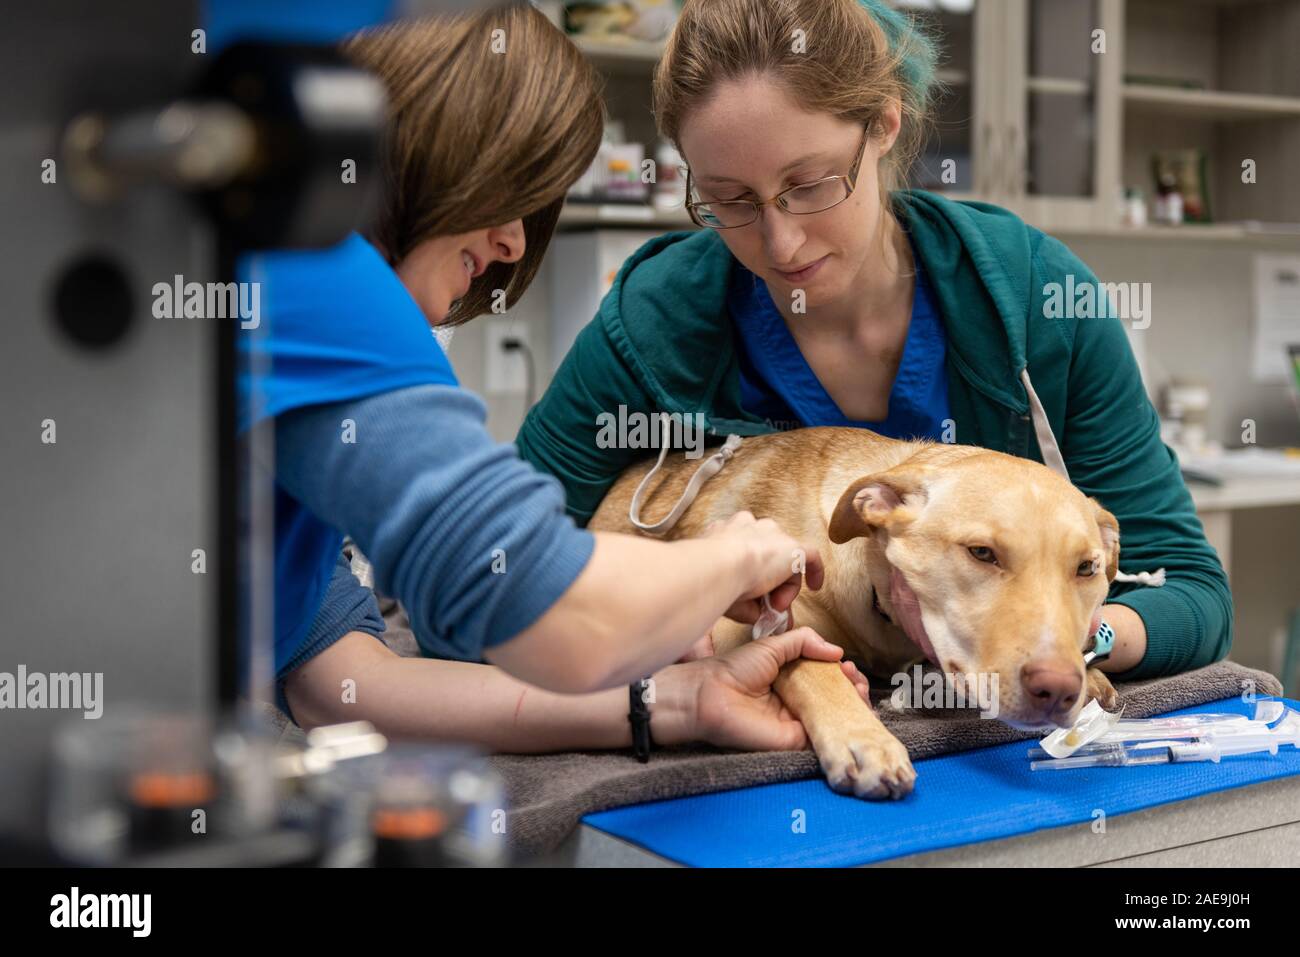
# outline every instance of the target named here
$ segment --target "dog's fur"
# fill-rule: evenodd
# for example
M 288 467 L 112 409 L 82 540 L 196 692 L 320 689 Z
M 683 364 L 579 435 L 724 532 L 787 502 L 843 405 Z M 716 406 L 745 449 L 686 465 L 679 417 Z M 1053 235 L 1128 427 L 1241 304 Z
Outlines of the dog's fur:
M 1099 671 L 1083 667 L 1093 612 L 1101 605 L 1118 568 L 1119 530 L 1115 517 L 1042 464 L 976 447 L 892 440 L 858 428 L 812 428 L 747 438 L 729 463 L 704 486 L 695 502 L 665 538 L 694 537 L 742 509 L 774 520 L 790 535 L 819 549 L 826 569 L 825 585 L 816 593 L 804 587 L 792 608 L 795 626 L 808 626 L 846 651 L 866 675 L 886 679 L 929 657 L 944 673 L 997 675 L 999 718 L 1019 728 L 1069 725 L 1090 696 L 1113 706 L 1114 690 Z M 863 797 L 900 797 L 910 792 L 916 777 L 906 751 L 858 694 L 837 664 L 802 660 L 785 666 L 774 688 L 802 722 L 832 788 Z M 641 519 L 651 521 L 671 509 L 700 462 L 671 454 L 644 498 Z M 594 530 L 634 531 L 627 514 L 633 492 L 653 463 L 631 467 L 613 486 L 588 527 Z M 750 627 L 722 619 L 712 631 L 718 653 L 749 638 Z M 923 632 L 911 637 L 903 630 L 894 601 L 916 601 Z M 872 609 L 873 587 L 881 607 L 893 625 Z

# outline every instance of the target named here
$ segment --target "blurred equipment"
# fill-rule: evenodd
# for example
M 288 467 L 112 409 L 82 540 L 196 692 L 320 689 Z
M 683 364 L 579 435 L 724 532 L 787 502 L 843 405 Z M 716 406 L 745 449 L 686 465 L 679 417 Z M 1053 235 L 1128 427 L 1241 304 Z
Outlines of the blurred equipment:
M 329 47 L 239 43 L 214 56 L 191 97 L 119 113 L 90 109 L 75 116 L 65 129 L 62 143 L 71 185 L 87 203 L 109 203 L 125 199 L 131 187 L 162 183 L 193 194 L 227 241 L 244 248 L 332 245 L 366 217 L 378 197 L 378 176 L 355 174 L 358 169 L 368 172 L 384 116 L 384 94 L 379 80 L 349 66 Z
M 126 863 L 202 863 L 239 847 L 241 861 L 255 864 L 246 845 L 260 839 L 275 841 L 274 742 L 258 727 L 219 722 L 194 714 L 133 709 L 121 710 L 99 722 L 68 724 L 55 740 L 50 823 L 51 841 L 64 859 L 73 863 L 99 866 Z M 293 841 L 296 859 L 306 860 L 316 852 L 314 843 L 301 834 Z M 267 857 L 277 863 L 283 847 Z
M 1164 419 L 1162 423 L 1162 437 L 1177 452 L 1184 477 L 1188 480 L 1219 486 L 1234 480 L 1258 481 L 1271 479 L 1300 482 L 1300 448 L 1289 447 L 1273 448 L 1249 444 L 1239 448 L 1223 449 L 1220 443 L 1210 440 L 1197 447 L 1189 447 L 1185 440 L 1179 438 L 1185 431 L 1184 425 Z M 1208 389 L 1203 386 L 1193 387 L 1189 393 L 1185 387 L 1172 383 L 1166 395 L 1171 408 L 1177 407 L 1180 415 L 1186 417 L 1188 404 L 1208 407 Z M 1300 344 L 1285 347 L 1284 358 L 1289 368 L 1287 381 L 1296 413 L 1300 417 Z M 1193 412 L 1193 422 L 1199 417 Z
M 23 666 L 34 676 L 98 676 L 106 716 L 133 699 L 188 712 L 215 704 L 221 542 L 218 515 L 219 402 L 216 323 L 162 320 L 150 316 L 151 284 L 176 274 L 213 279 L 214 236 L 176 189 L 143 189 L 129 206 L 87 206 L 72 186 L 74 165 L 59 151 L 68 120 L 94 105 L 101 114 L 180 93 L 204 60 L 190 53 L 188 38 L 198 21 L 197 3 L 83 2 L 15 6 L 6 17 L 7 51 L 0 59 L 0 111 L 5 117 L 0 167 L 5 257 L 0 258 L 0 286 L 6 291 L 5 344 L 0 353 L 6 413 L 0 426 L 6 455 L 0 481 L 6 561 L 0 592 L 7 618 L 0 643 L 5 673 Z M 43 707 L 7 707 L 0 715 L 4 787 L 0 789 L 0 852 L 36 841 L 44 832 L 48 757 L 55 727 L 67 721 L 92 726 L 97 720 L 46 702 Z
M 373 842 L 373 865 L 379 867 L 499 866 L 506 863 L 504 784 L 477 752 L 470 748 L 403 745 L 392 748 L 384 757 L 382 774 L 375 790 L 370 826 Z
M 568 196 L 569 202 L 578 202 L 644 204 L 649 196 L 648 186 L 642 177 L 645 154 L 644 143 L 626 142 L 622 121 L 610 121 L 605 124 L 603 137 L 597 155 L 588 169 L 572 186 Z
M 222 866 L 293 865 L 411 867 L 498 866 L 507 862 L 504 785 L 479 752 L 469 747 L 404 744 L 393 747 L 365 721 L 320 728 L 308 733 L 305 745 L 278 744 L 260 722 L 133 708 L 101 722 L 68 726 L 55 740 L 50 837 L 62 861 L 91 866 Z
M 1164 393 L 1165 416 L 1162 423 L 1165 427 L 1164 442 L 1188 456 L 1202 455 L 1214 451 L 1209 443 L 1206 425 L 1211 401 L 1211 391 L 1205 383 L 1174 379 L 1165 386 Z
M 1160 150 L 1152 155 L 1152 171 L 1157 193 L 1156 210 L 1154 218 L 1158 221 L 1176 225 L 1183 222 L 1200 223 L 1211 222 L 1210 206 L 1206 168 L 1207 159 L 1205 151 L 1199 149 Z
M 60 839 L 80 856 L 93 842 L 125 835 L 130 850 L 153 853 L 175 842 L 192 811 L 232 794 L 214 751 L 219 738 L 204 725 L 259 677 L 255 662 L 270 653 L 240 647 L 236 594 L 237 499 L 234 423 L 234 337 L 242 325 L 227 316 L 161 318 L 153 289 L 181 282 L 217 285 L 233 280 L 235 256 L 249 247 L 335 244 L 359 223 L 378 184 L 374 159 L 385 106 L 374 80 L 343 64 L 330 45 L 236 43 L 223 51 L 199 49 L 204 20 L 198 4 L 78 1 L 15 9 L 6 25 L 12 48 L 0 64 L 6 249 L 0 280 L 8 295 L 6 348 L 0 351 L 0 372 L 7 384 L 2 495 L 9 562 L 0 583 L 0 600 L 10 615 L 0 647 L 9 684 L 0 696 L 0 741 L 6 786 L 0 790 L 0 860 L 44 853 L 37 843 L 47 829 L 49 755 L 56 726 L 71 724 L 60 759 Z M 173 724 L 128 717 L 140 711 L 180 715 Z M 93 809 L 68 799 L 83 786 Z
M 1146 227 L 1148 220 L 1148 213 L 1144 193 L 1139 187 L 1127 187 L 1124 192 L 1121 216 L 1121 222 L 1125 227 L 1136 228 Z
M 587 38 L 616 41 L 634 40 L 658 44 L 667 38 L 678 18 L 678 4 L 673 0 L 587 0 L 564 4 L 564 27 L 571 33 Z

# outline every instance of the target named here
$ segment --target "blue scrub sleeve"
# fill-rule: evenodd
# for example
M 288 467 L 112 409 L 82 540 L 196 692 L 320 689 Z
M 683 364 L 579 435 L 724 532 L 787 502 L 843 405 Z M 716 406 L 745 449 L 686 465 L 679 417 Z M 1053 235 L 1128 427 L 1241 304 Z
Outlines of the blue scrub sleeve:
M 566 514 L 560 482 L 521 461 L 513 444 L 496 443 L 484 428 L 487 410 L 479 398 L 455 386 L 425 385 L 347 401 L 292 410 L 276 417 L 276 475 L 285 490 L 324 521 L 352 536 L 372 564 L 377 589 L 402 601 L 422 652 L 432 657 L 480 661 L 484 650 L 521 634 L 558 600 L 585 567 L 595 546 L 593 534 L 577 528 Z

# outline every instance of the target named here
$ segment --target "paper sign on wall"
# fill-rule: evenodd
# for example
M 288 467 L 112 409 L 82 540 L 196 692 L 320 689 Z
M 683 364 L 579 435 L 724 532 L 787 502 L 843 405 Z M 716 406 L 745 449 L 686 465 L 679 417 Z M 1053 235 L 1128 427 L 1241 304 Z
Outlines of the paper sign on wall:
M 1300 256 L 1261 254 L 1254 258 L 1255 323 L 1252 374 L 1256 381 L 1276 381 L 1289 375 L 1286 359 L 1286 346 L 1300 343 Z

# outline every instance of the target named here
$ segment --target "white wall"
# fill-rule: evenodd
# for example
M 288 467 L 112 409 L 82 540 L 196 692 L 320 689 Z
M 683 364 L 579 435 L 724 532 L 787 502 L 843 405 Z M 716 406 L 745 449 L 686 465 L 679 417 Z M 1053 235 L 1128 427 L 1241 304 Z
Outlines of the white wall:
M 1250 380 L 1253 312 L 1253 255 L 1260 251 L 1276 251 L 1276 247 L 1189 239 L 1162 241 L 1132 239 L 1061 237 L 1106 282 L 1148 282 L 1152 284 L 1152 316 L 1150 328 L 1143 332 L 1149 392 L 1158 390 L 1172 376 L 1194 377 L 1210 386 L 1213 396 L 1208 425 L 1211 436 L 1229 446 L 1241 445 L 1241 421 L 1247 417 L 1257 421 L 1257 441 L 1262 446 L 1300 445 L 1300 422 L 1284 383 L 1258 383 Z

